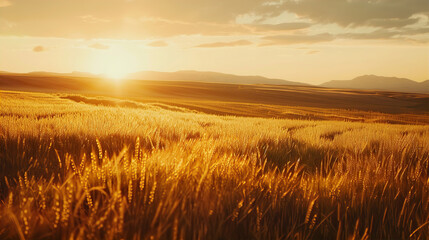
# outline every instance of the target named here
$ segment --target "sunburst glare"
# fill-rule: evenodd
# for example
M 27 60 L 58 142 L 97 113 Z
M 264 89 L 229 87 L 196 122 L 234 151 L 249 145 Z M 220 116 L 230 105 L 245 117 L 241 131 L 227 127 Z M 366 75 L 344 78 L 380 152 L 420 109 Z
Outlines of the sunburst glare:
M 120 82 L 124 80 L 130 72 L 136 71 L 136 60 L 134 55 L 130 53 L 123 49 L 110 49 L 97 54 L 94 59 L 93 64 L 94 64 L 93 68 L 93 72 L 103 75 L 106 78 L 115 82 Z

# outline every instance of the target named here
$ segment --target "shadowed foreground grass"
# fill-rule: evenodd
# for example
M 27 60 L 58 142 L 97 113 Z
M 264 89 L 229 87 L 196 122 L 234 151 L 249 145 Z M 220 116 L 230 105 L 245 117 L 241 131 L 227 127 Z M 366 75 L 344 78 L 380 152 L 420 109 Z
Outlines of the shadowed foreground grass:
M 267 119 L 212 116 L 153 104 L 132 103 L 101 106 L 79 103 L 48 94 L 2 92 L 0 113 L 0 239 L 122 239 L 336 239 L 377 239 L 402 238 L 427 239 L 429 235 L 429 128 L 425 126 Z

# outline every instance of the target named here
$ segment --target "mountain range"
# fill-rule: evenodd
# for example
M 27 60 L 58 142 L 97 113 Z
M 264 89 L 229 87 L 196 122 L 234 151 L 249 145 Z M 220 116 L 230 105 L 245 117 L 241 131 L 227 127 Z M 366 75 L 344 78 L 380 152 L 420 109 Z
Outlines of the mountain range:
M 429 80 L 418 82 L 406 78 L 388 77 L 369 75 L 360 76 L 350 80 L 334 80 L 323 83 L 319 85 L 312 85 L 304 83 L 279 79 L 268 78 L 260 76 L 241 76 L 237 75 L 214 72 L 188 71 L 167 72 L 145 71 L 130 74 L 125 78 L 129 80 L 144 80 L 167 81 L 185 81 L 196 82 L 219 83 L 242 84 L 261 84 L 282 85 L 305 86 L 314 86 L 330 88 L 369 90 L 375 90 L 399 92 L 420 93 L 424 93 L 429 94 Z M 16 74 L 4 72 L 0 72 L 0 76 L 13 74 L 13 75 L 36 76 L 59 77 L 98 78 L 103 78 L 106 76 L 82 72 L 63 73 L 41 72 L 34 72 L 22 74 Z

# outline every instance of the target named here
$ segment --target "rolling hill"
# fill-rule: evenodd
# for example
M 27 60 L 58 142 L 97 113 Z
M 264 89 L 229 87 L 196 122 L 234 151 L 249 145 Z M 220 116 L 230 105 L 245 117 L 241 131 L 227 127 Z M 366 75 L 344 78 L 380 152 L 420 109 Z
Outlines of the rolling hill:
M 166 72 L 146 71 L 131 74 L 126 78 L 131 79 L 140 80 L 173 81 L 182 81 L 203 82 L 220 83 L 243 84 L 262 84 L 285 85 L 309 86 L 309 84 L 284 80 L 282 79 L 276 79 L 268 78 L 260 76 L 243 76 L 213 72 L 188 71 Z
M 47 74 L 9 74 L 1 73 L 0 78 L 0 90 L 11 90 L 45 92 L 91 94 L 144 99 L 148 101 L 154 100 L 176 105 L 180 103 L 182 107 L 189 108 L 209 113 L 226 114 L 234 114 L 239 110 L 241 115 L 246 115 L 250 112 L 257 117 L 261 114 L 253 114 L 261 105 L 315 108 L 353 110 L 379 112 L 394 114 L 404 113 L 425 114 L 429 111 L 429 95 L 425 94 L 397 93 L 366 90 L 348 90 L 327 88 L 312 86 L 274 85 L 266 84 L 234 84 L 187 81 L 127 80 L 118 85 L 111 81 L 98 77 L 86 77 L 58 76 Z M 223 106 L 222 111 L 218 111 L 220 103 L 227 103 L 228 107 L 236 110 L 227 112 Z M 278 117 L 284 115 L 284 112 L 272 115 L 264 112 L 264 116 Z
M 358 89 L 376 90 L 389 91 L 401 92 L 420 93 L 429 93 L 429 80 L 423 82 L 419 82 L 413 81 L 409 79 L 403 78 L 390 77 L 386 77 L 371 75 L 366 75 L 358 77 L 351 80 L 335 80 L 324 83 L 319 86 L 330 88 L 335 88 Z

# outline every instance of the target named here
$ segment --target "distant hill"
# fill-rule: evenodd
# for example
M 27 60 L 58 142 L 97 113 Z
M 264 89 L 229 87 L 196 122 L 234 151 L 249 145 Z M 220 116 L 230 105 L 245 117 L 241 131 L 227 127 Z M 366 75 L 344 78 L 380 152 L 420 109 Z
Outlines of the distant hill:
M 36 76 L 55 77 L 73 77 L 92 78 L 103 78 L 103 75 L 99 74 L 91 74 L 93 73 L 75 71 L 67 73 L 50 72 L 44 71 L 36 71 L 25 73 L 16 73 L 4 71 L 0 71 L 0 75 L 5 75 L 24 76 Z
M 70 73 L 61 73 L 49 72 L 39 71 L 37 72 L 31 72 L 23 74 L 23 75 L 38 76 L 48 76 L 53 77 L 57 76 L 60 77 L 78 77 L 93 78 L 102 77 L 102 75 L 98 75 L 90 73 L 74 71 Z
M 258 76 L 244 76 L 213 72 L 187 71 L 167 72 L 145 71 L 129 74 L 125 79 L 132 80 L 192 82 L 209 83 L 232 84 L 257 84 L 303 86 L 309 86 L 314 87 L 314 85 L 280 79 L 275 79 Z M 404 78 L 376 76 L 377 75 L 365 75 L 349 80 L 334 80 L 319 85 L 319 87 L 348 89 L 371 90 L 392 91 L 396 92 L 423 93 L 429 94 L 429 80 L 422 82 L 418 82 Z M 12 87 L 12 85 L 20 85 L 23 76 L 28 79 L 38 77 L 36 81 L 28 81 L 21 86 L 39 86 L 45 88 L 44 84 L 52 85 L 69 85 L 73 88 L 79 88 L 73 84 L 77 84 L 90 85 L 96 83 L 101 84 L 106 77 L 101 74 L 100 75 L 83 72 L 60 73 L 46 72 L 12 73 L 0 71 L 0 87 Z M 17 82 L 11 81 L 12 77 Z M 5 78 L 9 79 L 7 82 Z
M 330 88 L 335 88 L 358 89 L 376 90 L 391 91 L 401 92 L 420 93 L 429 93 L 429 80 L 423 82 L 419 82 L 413 81 L 409 79 L 403 78 L 390 77 L 386 77 L 371 75 L 366 75 L 358 77 L 351 80 L 335 80 L 324 83 L 319 86 Z
M 286 85 L 309 86 L 309 84 L 284 80 L 280 79 L 273 79 L 260 76 L 240 76 L 236 75 L 213 72 L 188 71 L 166 72 L 146 71 L 142 71 L 144 72 L 139 72 L 128 75 L 128 79 L 143 80 L 152 80 L 175 81 L 189 81 L 196 82 L 219 83 L 244 84 L 263 84 Z

